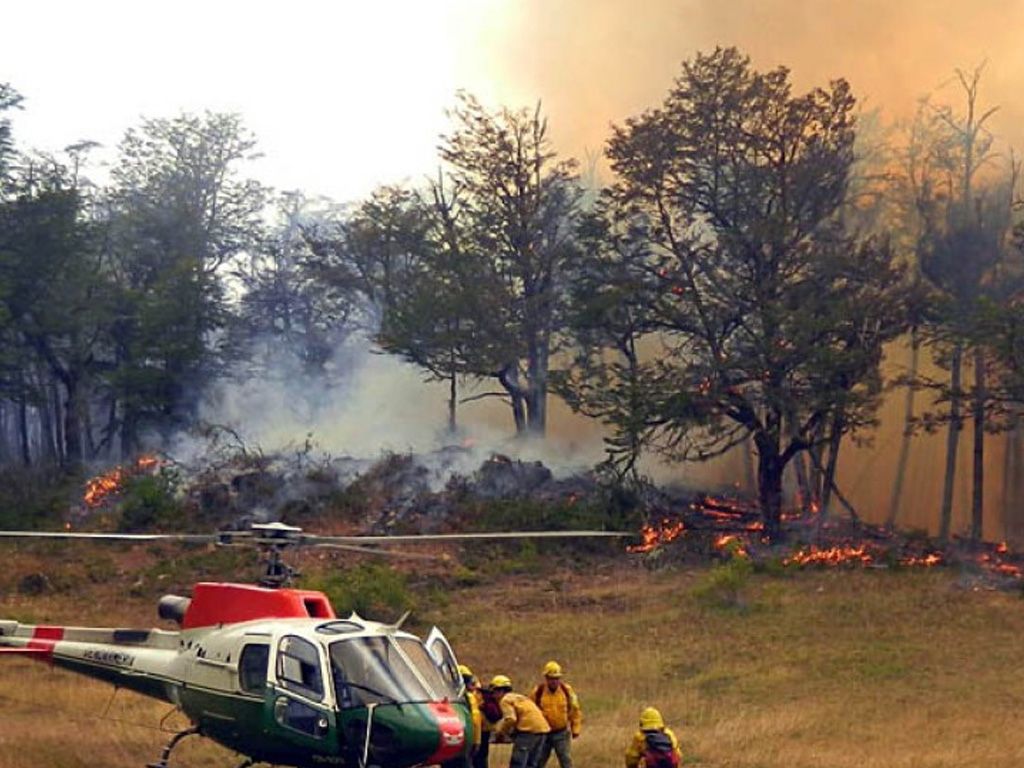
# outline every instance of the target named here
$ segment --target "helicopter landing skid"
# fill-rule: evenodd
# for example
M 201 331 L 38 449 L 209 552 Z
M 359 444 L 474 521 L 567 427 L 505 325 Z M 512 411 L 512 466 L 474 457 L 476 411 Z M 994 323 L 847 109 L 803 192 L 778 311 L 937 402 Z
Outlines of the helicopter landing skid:
M 185 738 L 192 735 L 199 735 L 201 730 L 197 727 L 193 727 L 174 735 L 163 751 L 160 758 L 157 762 L 147 764 L 146 768 L 168 768 L 168 760 L 173 749 Z

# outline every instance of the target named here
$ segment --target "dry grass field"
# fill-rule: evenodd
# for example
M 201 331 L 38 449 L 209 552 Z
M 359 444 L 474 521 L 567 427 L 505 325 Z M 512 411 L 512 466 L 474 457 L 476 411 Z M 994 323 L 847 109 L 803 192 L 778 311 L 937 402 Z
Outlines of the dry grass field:
M 952 572 L 818 571 L 782 576 L 755 575 L 744 589 L 745 609 L 707 607 L 693 597 L 693 588 L 708 577 L 705 570 L 646 571 L 630 563 L 594 564 L 582 572 L 557 567 L 542 576 L 514 576 L 450 593 L 445 605 L 422 605 L 420 614 L 443 624 L 462 659 L 482 676 L 508 673 L 521 689 L 534 682 L 548 658 L 560 659 L 581 695 L 585 711 L 584 736 L 574 745 L 579 768 L 617 767 L 642 705 L 657 705 L 681 738 L 686 765 L 743 768 L 956 768 L 1024 765 L 1024 603 L 1019 595 L 972 589 L 969 581 Z M 0 768 L 139 768 L 157 757 L 166 737 L 155 729 L 169 708 L 121 691 L 111 701 L 111 688 L 22 660 L 5 660 L 0 669 Z M 131 588 L 130 578 L 117 573 L 79 594 L 69 589 L 31 598 L 10 589 L 11 571 L 29 565 L 12 556 L 0 588 L 0 617 L 70 624 L 150 625 L 154 609 L 152 596 Z M 171 763 L 177 766 L 234 768 L 238 757 L 199 741 L 177 749 Z M 494 767 L 507 760 L 507 746 L 491 753 Z

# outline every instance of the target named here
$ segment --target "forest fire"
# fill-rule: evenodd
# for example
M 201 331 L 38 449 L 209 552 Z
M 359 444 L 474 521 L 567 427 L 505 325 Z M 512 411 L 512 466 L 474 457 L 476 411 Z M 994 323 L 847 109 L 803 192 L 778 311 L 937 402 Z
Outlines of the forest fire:
M 149 472 L 159 467 L 161 463 L 160 457 L 150 454 L 144 454 L 136 459 L 134 463 L 127 466 L 119 465 L 87 481 L 83 498 L 84 505 L 92 510 L 99 507 L 111 496 L 119 492 L 123 487 L 128 478 Z

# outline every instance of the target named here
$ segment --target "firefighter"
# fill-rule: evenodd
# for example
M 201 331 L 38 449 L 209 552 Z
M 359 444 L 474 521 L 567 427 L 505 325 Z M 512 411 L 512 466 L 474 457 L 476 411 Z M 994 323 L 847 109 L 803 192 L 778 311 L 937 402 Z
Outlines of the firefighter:
M 512 682 L 506 675 L 497 675 L 491 682 L 491 688 L 500 705 L 502 718 L 493 728 L 495 736 L 510 735 L 512 740 L 512 752 L 509 768 L 538 768 L 540 753 L 543 746 L 546 734 L 550 732 L 550 727 L 542 712 L 530 698 L 522 694 L 512 692 Z
M 571 741 L 579 737 L 582 723 L 582 714 L 577 695 L 571 686 L 562 680 L 563 672 L 557 661 L 549 661 L 542 670 L 544 682 L 537 685 L 533 692 L 532 698 L 541 710 L 551 729 L 544 742 L 539 761 L 540 768 L 545 767 L 553 750 L 556 754 L 560 768 L 572 768 Z
M 483 695 L 477 680 L 472 671 L 468 666 L 460 664 L 458 669 L 466 688 L 466 695 L 470 708 L 473 728 L 472 761 L 475 768 L 486 768 L 488 754 L 489 728 L 484 732 L 484 719 L 482 711 Z M 482 760 L 477 761 L 482 752 Z
M 647 707 L 641 712 L 639 727 L 625 753 L 625 768 L 678 768 L 682 758 L 678 740 L 673 731 L 665 726 L 661 713 L 653 707 Z

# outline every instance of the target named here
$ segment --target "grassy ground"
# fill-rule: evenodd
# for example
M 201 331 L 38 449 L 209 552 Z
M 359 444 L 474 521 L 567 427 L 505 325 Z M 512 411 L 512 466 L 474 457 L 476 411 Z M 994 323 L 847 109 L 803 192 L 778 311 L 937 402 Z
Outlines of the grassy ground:
M 508 673 L 521 689 L 534 682 L 548 658 L 561 660 L 581 696 L 585 712 L 584 735 L 573 747 L 580 768 L 617 767 L 642 705 L 657 705 L 681 738 L 687 765 L 757 768 L 832 766 L 839 768 L 933 768 L 1024 764 L 1024 742 L 1020 737 L 1024 682 L 1024 603 L 1018 595 L 976 590 L 953 572 L 832 571 L 779 576 L 755 575 L 741 591 L 741 607 L 714 607 L 694 597 L 694 588 L 708 580 L 707 570 L 648 571 L 626 562 L 590 565 L 583 573 L 560 567 L 542 576 L 508 575 L 494 584 L 462 588 L 443 603 L 421 604 L 420 614 L 442 623 L 461 658 L 483 677 Z M 111 689 L 23 660 L 6 660 L 0 668 L 0 768 L 138 767 L 156 758 L 165 737 L 154 729 L 168 708 L 121 691 L 109 706 Z M 11 556 L 0 591 L 0 616 L 72 624 L 151 624 L 153 596 L 115 566 L 80 597 L 73 588 L 30 598 L 11 590 L 12 572 L 32 568 L 33 560 Z M 171 763 L 180 766 L 234 766 L 237 758 L 211 745 L 185 743 Z M 491 760 L 495 767 L 507 759 L 507 747 L 497 747 Z

